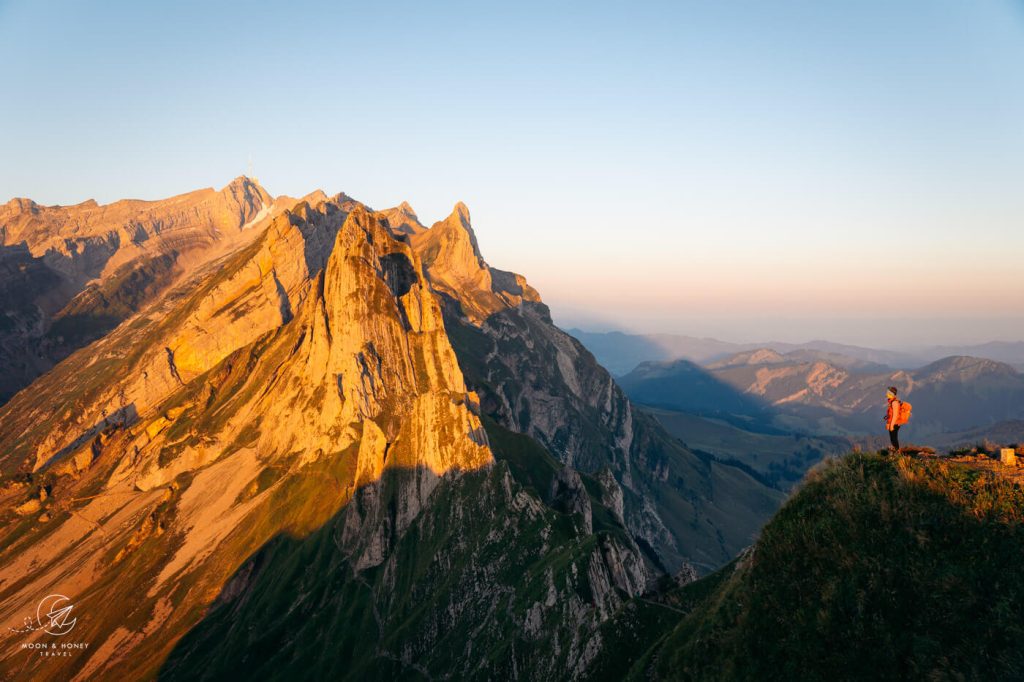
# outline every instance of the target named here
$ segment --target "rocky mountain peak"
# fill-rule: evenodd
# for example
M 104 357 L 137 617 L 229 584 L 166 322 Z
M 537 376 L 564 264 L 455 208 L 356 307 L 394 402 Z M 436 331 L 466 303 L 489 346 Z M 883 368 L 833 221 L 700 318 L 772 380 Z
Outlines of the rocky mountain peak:
M 224 188 L 236 188 L 259 187 L 258 183 L 256 180 L 244 175 L 240 175 L 231 180 Z
M 460 200 L 457 201 L 453 207 L 452 215 L 457 215 L 464 225 L 468 228 L 470 224 L 470 213 L 468 208 L 465 203 Z
M 472 228 L 469 209 L 461 200 L 455 204 L 451 213 L 445 220 L 435 224 L 434 228 L 440 227 L 445 237 L 453 243 L 461 247 L 463 242 L 467 242 L 480 267 L 484 265 L 481 253 L 475 233 Z
M 412 246 L 422 260 L 424 270 L 434 288 L 447 296 L 449 301 L 457 301 L 462 316 L 477 324 L 498 311 L 518 306 L 525 301 L 540 303 L 540 297 L 521 275 L 492 268 L 484 261 L 474 232 L 471 226 L 469 209 L 459 201 L 445 220 L 435 223 L 430 229 L 412 236 Z
M 748 351 L 745 351 L 735 354 L 716 362 L 707 364 L 709 368 L 722 368 L 741 365 L 752 365 L 775 364 L 786 362 L 786 357 L 774 350 L 769 348 L 761 348 Z
M 11 215 L 15 215 L 26 212 L 37 210 L 40 206 L 34 201 L 27 198 L 12 198 L 4 206 L 5 212 Z
M 302 197 L 299 201 L 304 201 L 313 206 L 328 200 L 328 195 L 321 189 L 317 189 Z
M 386 219 L 392 232 L 399 234 L 412 235 L 425 231 L 427 229 L 420 221 L 416 213 L 412 207 L 408 202 L 404 201 L 396 207 L 382 210 L 378 212 L 382 217 Z
M 310 329 L 310 360 L 305 371 L 314 385 L 329 385 L 325 406 L 338 412 L 338 424 L 375 419 L 390 443 L 404 442 L 389 455 L 390 466 L 403 460 L 408 467 L 425 467 L 439 475 L 455 468 L 474 469 L 490 461 L 479 420 L 468 408 L 465 382 L 445 331 L 440 308 L 422 272 L 422 265 L 408 243 L 395 237 L 374 212 L 360 206 L 349 213 L 337 235 L 324 272 L 320 294 L 311 302 L 312 312 L 307 318 Z M 427 436 L 415 436 L 407 429 L 421 429 Z
M 256 213 L 273 204 L 274 198 L 254 179 L 242 175 L 233 180 L 221 190 L 220 194 L 230 201 L 241 205 L 243 214 L 254 209 Z
M 1015 376 L 1019 374 L 1011 365 L 987 359 L 970 356 L 959 355 L 946 357 L 936 361 L 918 370 L 914 374 L 919 379 L 944 379 L 955 378 L 964 379 L 976 379 L 982 376 Z

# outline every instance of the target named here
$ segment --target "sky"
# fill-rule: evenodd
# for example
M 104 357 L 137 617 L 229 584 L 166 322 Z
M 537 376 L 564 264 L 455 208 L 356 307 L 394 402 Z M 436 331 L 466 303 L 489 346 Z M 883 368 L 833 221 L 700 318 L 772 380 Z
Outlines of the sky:
M 1024 1 L 992 0 L 557 3 L 39 2 L 0 0 L 0 201 L 23 195 L 45 204 L 162 197 L 202 187 L 221 187 L 250 167 L 270 193 L 300 196 L 316 188 L 348 194 L 378 209 L 409 201 L 427 225 L 446 216 L 458 199 L 468 204 L 484 257 L 494 266 L 526 274 L 562 326 L 714 336 L 734 341 L 826 339 L 886 347 L 1024 339 Z

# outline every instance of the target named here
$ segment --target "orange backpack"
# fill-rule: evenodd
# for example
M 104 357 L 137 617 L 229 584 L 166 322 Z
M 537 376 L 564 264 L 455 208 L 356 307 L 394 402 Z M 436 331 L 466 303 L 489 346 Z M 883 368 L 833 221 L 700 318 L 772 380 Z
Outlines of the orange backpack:
M 899 406 L 899 410 L 894 421 L 894 425 L 903 425 L 907 423 L 911 417 L 912 405 L 908 402 L 904 401 L 900 401 Z

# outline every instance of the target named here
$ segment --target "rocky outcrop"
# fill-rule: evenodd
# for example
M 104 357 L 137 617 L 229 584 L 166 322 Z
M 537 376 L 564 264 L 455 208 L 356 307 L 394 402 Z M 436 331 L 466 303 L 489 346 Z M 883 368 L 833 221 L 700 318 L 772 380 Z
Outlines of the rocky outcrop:
M 562 467 L 552 480 L 549 495 L 552 505 L 565 513 L 579 515 L 582 521 L 582 525 L 586 533 L 591 533 L 593 529 L 591 504 L 589 495 L 585 489 L 580 474 L 569 467 Z
M 448 218 L 433 225 L 429 230 L 413 235 L 412 244 L 421 257 L 433 287 L 459 308 L 459 315 L 479 324 L 495 313 L 525 301 L 540 301 L 539 295 L 520 275 L 490 269 L 483 259 L 470 222 L 469 209 L 459 201 Z
M 597 478 L 601 486 L 601 502 L 614 514 L 616 519 L 625 526 L 625 512 L 623 491 L 610 468 L 605 468 L 600 471 Z
M 389 228 L 396 234 L 413 235 L 419 234 L 427 229 L 419 220 L 418 216 L 410 205 L 406 202 L 402 202 L 399 206 L 392 208 L 378 211 L 378 215 L 387 222 Z

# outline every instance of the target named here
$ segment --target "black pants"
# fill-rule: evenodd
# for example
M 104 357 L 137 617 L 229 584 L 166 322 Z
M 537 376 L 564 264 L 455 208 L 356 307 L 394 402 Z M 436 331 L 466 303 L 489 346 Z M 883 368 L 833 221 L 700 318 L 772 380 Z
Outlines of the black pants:
M 891 444 L 894 448 L 899 449 L 900 447 L 898 437 L 898 433 L 901 425 L 894 425 L 893 429 L 889 431 L 890 440 Z

